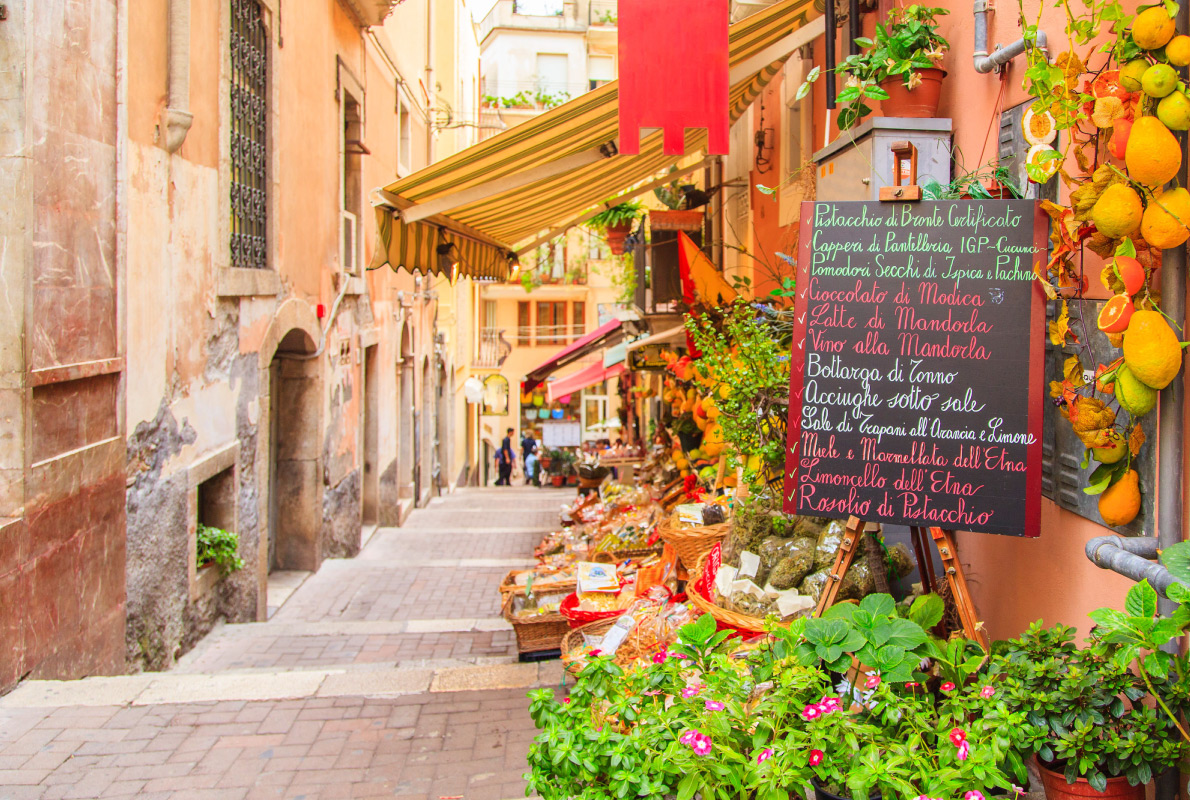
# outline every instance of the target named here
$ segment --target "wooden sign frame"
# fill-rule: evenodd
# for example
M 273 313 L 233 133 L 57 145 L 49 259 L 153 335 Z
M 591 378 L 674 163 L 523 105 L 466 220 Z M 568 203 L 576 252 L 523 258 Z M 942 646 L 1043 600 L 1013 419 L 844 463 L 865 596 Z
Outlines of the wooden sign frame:
M 1035 442 L 1027 446 L 1026 457 L 1023 529 L 1019 535 L 1032 538 L 1040 535 L 1042 444 L 1045 407 L 1045 347 L 1034 347 L 1028 361 L 1028 416 L 1026 429 Z M 808 315 L 803 304 L 794 319 L 790 388 L 790 406 L 786 456 L 787 466 L 784 484 L 785 510 L 797 514 L 801 452 L 802 424 L 801 412 L 805 378 L 805 353 Z M 797 291 L 801 300 L 809 290 L 814 231 L 814 211 L 817 201 L 804 201 L 802 205 L 799 229 L 799 254 L 797 272 Z M 1039 283 L 1033 280 L 1030 284 L 1031 305 L 1027 317 L 1031 336 L 1043 336 L 1045 329 L 1045 295 Z M 1035 251 L 1030 266 L 1045 258 L 1048 248 L 1048 219 L 1038 204 L 1034 202 L 1032 243 Z M 901 519 L 887 519 L 865 514 L 869 521 L 879 521 L 894 524 L 910 524 Z

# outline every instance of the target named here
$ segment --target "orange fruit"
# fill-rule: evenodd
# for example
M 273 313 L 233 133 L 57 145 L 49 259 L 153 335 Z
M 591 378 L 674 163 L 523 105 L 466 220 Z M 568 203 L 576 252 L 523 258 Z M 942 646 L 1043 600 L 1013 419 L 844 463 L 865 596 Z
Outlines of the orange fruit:
M 1167 127 L 1154 116 L 1144 116 L 1134 121 L 1125 150 L 1125 163 L 1130 177 L 1146 186 L 1154 187 L 1162 185 L 1171 180 L 1180 169 L 1182 158 L 1181 150 L 1176 139 Z
M 1120 82 L 1122 87 L 1129 92 L 1136 92 L 1141 90 L 1142 86 L 1142 78 L 1150 65 L 1144 58 L 1137 58 L 1128 62 L 1120 71 Z
M 1102 193 L 1091 210 L 1091 218 L 1099 232 L 1112 239 L 1130 235 L 1139 227 L 1144 209 L 1139 194 L 1128 185 L 1118 183 L 1110 186 Z
M 1031 108 L 1026 111 L 1022 120 L 1022 129 L 1025 137 L 1030 146 L 1053 143 L 1057 135 L 1056 121 L 1049 111 L 1036 112 Z
M 1148 206 L 1142 216 L 1141 233 L 1147 243 L 1162 250 L 1178 247 L 1190 237 L 1190 192 L 1183 188 L 1177 188 L 1163 193 L 1159 196 L 1150 197 Z
M 1177 336 L 1159 312 L 1151 310 L 1140 310 L 1133 314 L 1124 338 L 1123 351 L 1126 366 L 1139 381 L 1155 389 L 1164 389 L 1173 379 L 1181 368 L 1182 350 Z
M 1121 407 L 1135 419 L 1143 416 L 1150 412 L 1156 405 L 1158 397 L 1157 391 L 1138 380 L 1126 366 L 1121 366 L 1118 370 L 1116 379 L 1113 385 L 1115 395 Z
M 1107 488 L 1100 496 L 1098 503 L 1099 512 L 1105 523 L 1112 527 L 1125 525 L 1133 521 L 1140 511 L 1141 501 L 1139 486 L 1139 476 L 1136 470 L 1130 470 L 1121 479 Z
M 1143 265 L 1135 258 L 1124 256 L 1115 256 L 1113 263 L 1115 270 L 1123 284 L 1125 293 L 1130 296 L 1139 293 L 1145 284 L 1145 271 Z
M 1129 297 L 1122 295 L 1116 295 L 1106 302 L 1098 317 L 1098 328 L 1105 333 L 1119 333 L 1127 330 L 1135 309 Z
M 1157 49 L 1167 44 L 1173 37 L 1175 33 L 1175 23 L 1163 6 L 1159 4 L 1145 10 L 1136 16 L 1132 25 L 1132 36 L 1138 46 L 1147 50 Z
M 1184 67 L 1190 64 L 1190 36 L 1184 35 L 1175 36 L 1165 47 L 1166 56 L 1174 67 Z
M 1108 444 L 1101 447 L 1092 448 L 1095 459 L 1102 464 L 1111 464 L 1116 463 L 1123 459 L 1127 451 L 1127 445 L 1122 435 L 1117 430 L 1112 430 L 1110 434 L 1110 440 Z

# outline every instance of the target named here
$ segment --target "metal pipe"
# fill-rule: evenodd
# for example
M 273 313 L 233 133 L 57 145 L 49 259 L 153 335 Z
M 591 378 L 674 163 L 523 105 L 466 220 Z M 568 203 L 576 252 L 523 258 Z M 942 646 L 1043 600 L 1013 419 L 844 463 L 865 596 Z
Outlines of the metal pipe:
M 1090 561 L 1101 568 L 1109 570 L 1135 581 L 1147 580 L 1161 596 L 1165 598 L 1168 587 L 1177 581 L 1166 568 L 1153 560 L 1158 556 L 1159 540 L 1149 537 L 1127 538 L 1116 535 L 1107 535 L 1090 539 L 1085 546 L 1085 553 Z
M 825 0 L 824 66 L 824 84 L 826 96 L 826 107 L 828 111 L 836 108 L 836 93 L 835 74 L 833 70 L 836 65 L 835 39 L 837 32 L 834 0 Z M 827 116 L 829 123 L 829 112 Z
M 973 10 L 974 14 L 974 44 L 973 63 L 977 72 L 986 74 L 998 69 L 1026 51 L 1026 41 L 1021 38 L 988 54 L 988 0 L 974 0 Z M 1035 45 L 1048 54 L 1048 38 L 1045 32 L 1039 30 L 1036 35 Z
M 1181 542 L 1184 525 L 1183 461 L 1184 453 L 1184 414 L 1185 394 L 1184 373 L 1180 373 L 1160 394 L 1159 416 L 1157 541 L 1162 549 Z M 1163 251 L 1161 274 L 1161 310 L 1177 330 L 1185 330 L 1186 248 L 1180 246 Z M 1181 34 L 1190 30 L 1190 7 L 1180 2 L 1175 22 L 1175 30 Z M 1184 159 L 1176 179 L 1178 185 L 1186 185 L 1187 166 Z M 1174 604 L 1168 600 L 1158 605 L 1161 613 L 1167 615 L 1173 612 Z M 1186 148 L 1186 133 L 1177 133 L 1180 149 Z
M 164 137 L 164 148 L 171 154 L 177 151 L 183 143 L 193 122 L 193 115 L 189 110 L 190 76 L 190 39 L 191 27 L 190 0 L 170 0 L 168 8 L 168 103 L 163 113 L 165 130 Z

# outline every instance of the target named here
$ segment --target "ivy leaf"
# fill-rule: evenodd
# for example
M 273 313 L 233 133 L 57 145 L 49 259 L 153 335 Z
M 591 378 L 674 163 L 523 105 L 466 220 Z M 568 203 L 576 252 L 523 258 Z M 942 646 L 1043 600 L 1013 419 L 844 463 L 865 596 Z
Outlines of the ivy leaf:
M 1136 248 L 1131 238 L 1124 237 L 1120 242 L 1115 251 L 1115 256 L 1124 256 L 1132 258 L 1136 258 Z

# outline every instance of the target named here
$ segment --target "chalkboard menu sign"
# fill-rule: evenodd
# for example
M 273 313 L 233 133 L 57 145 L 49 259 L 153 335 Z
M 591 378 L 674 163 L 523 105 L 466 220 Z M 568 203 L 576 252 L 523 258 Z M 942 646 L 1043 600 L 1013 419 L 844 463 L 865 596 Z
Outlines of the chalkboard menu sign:
M 1035 536 L 1039 533 L 1041 493 L 1041 448 L 1044 399 L 1044 296 L 1033 275 L 1035 262 L 1046 259 L 1047 221 L 1032 200 L 803 203 L 796 292 L 785 496 L 785 511 L 799 514 L 1001 534 Z

